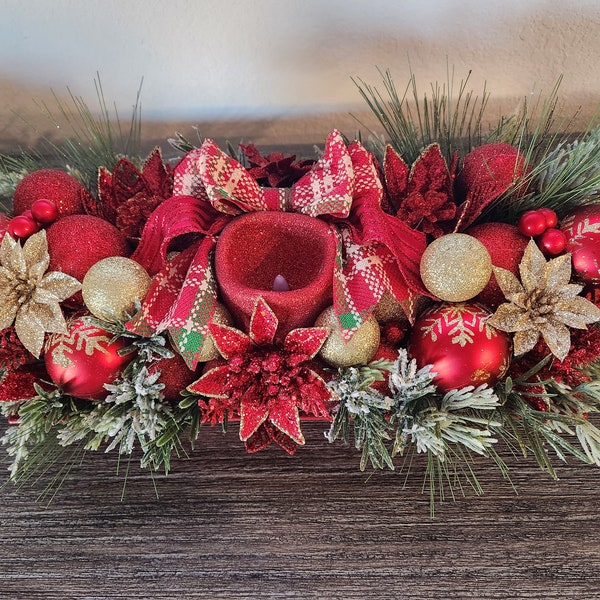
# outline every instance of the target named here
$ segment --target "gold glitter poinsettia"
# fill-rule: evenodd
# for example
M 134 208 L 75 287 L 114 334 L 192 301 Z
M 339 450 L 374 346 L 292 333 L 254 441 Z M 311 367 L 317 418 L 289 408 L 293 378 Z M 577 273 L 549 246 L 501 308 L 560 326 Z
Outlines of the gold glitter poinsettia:
M 500 305 L 495 313 L 487 322 L 497 329 L 515 334 L 513 339 L 515 356 L 532 350 L 541 335 L 552 353 L 561 361 L 567 356 L 571 344 L 569 327 L 579 329 L 587 329 L 586 325 L 600 320 L 600 310 L 596 305 L 579 295 L 584 286 L 569 283 L 571 275 L 571 255 L 566 254 L 547 261 L 535 242 L 530 240 L 519 267 L 522 282 L 511 272 L 494 266 L 495 277 L 508 302 Z
M 66 322 L 59 303 L 69 297 L 80 289 L 81 285 L 75 278 L 58 271 L 47 272 L 50 260 L 45 231 L 43 230 L 29 238 L 23 246 L 12 238 L 8 233 L 4 235 L 0 248 L 0 330 L 6 329 L 14 323 L 16 334 L 22 343 L 34 356 L 39 357 L 44 341 L 45 332 L 67 333 Z

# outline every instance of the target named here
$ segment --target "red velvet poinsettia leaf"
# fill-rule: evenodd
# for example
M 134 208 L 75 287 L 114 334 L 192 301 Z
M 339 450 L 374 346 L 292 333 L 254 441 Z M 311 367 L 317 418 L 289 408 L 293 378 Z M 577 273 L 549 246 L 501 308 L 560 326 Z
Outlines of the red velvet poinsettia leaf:
M 82 205 L 84 209 L 85 214 L 102 218 L 104 218 L 104 214 L 102 210 L 101 204 L 97 198 L 95 197 L 85 189 L 82 188 L 78 190 L 78 195 Z
M 298 445 L 288 436 L 279 430 L 267 421 L 263 426 L 266 432 L 269 436 L 271 441 L 275 443 L 281 447 L 284 451 L 290 455 L 294 455 L 298 447 Z
M 223 324 L 212 322 L 208 324 L 209 330 L 217 348 L 220 353 L 225 359 L 229 359 L 234 356 L 244 354 L 252 349 L 254 345 L 251 339 L 241 331 Z
M 187 387 L 187 390 L 194 394 L 210 397 L 219 398 L 223 399 L 228 397 L 224 390 L 228 379 L 229 371 L 229 367 L 225 365 L 215 367 L 206 372 L 202 377 Z
M 273 311 L 262 297 L 258 297 L 256 301 L 251 318 L 249 336 L 258 345 L 265 345 L 272 344 L 278 327 L 278 319 Z
M 410 170 L 406 163 L 389 144 L 386 148 L 384 162 L 384 176 L 389 199 L 391 206 L 395 209 L 394 212 L 399 208 L 401 200 L 406 194 L 408 183 L 408 178 Z
M 114 221 L 114 219 L 111 220 L 111 215 L 115 216 L 116 204 L 114 196 L 113 185 L 113 178 L 111 173 L 104 167 L 100 167 L 98 171 L 98 182 L 97 180 L 98 197 L 104 213 L 109 220 Z
M 261 155 L 259 151 L 254 144 L 250 143 L 248 145 L 244 145 L 240 143 L 239 146 L 242 152 L 247 159 L 251 167 L 260 167 L 266 165 L 269 161 Z
M 245 441 L 245 448 L 248 453 L 254 453 L 262 450 L 269 446 L 272 442 L 272 437 L 267 430 L 263 424 L 248 440 Z
M 149 193 L 165 198 L 171 197 L 173 189 L 173 176 L 172 172 L 167 165 L 163 162 L 161 149 L 157 145 L 148 156 L 145 161 L 142 168 L 142 172 L 144 183 Z
M 491 181 L 476 185 L 469 189 L 465 200 L 458 208 L 458 216 L 456 224 L 454 228 L 454 232 L 461 232 L 466 230 L 473 223 L 486 207 L 499 197 L 503 190 L 499 191 L 495 182 Z
M 289 332 L 286 337 L 283 344 L 284 350 L 293 353 L 303 354 L 312 359 L 318 352 L 327 338 L 328 330 L 324 328 L 310 327 L 312 328 L 301 328 L 295 329 Z
M 304 445 L 305 441 L 300 426 L 300 421 L 298 409 L 294 400 L 291 397 L 281 396 L 274 401 L 269 403 L 269 408 L 268 421 L 280 431 L 300 445 Z
M 265 170 L 267 174 L 267 181 L 269 186 L 274 188 L 277 187 L 282 187 L 289 180 L 291 175 L 293 172 L 293 163 L 295 159 L 295 155 L 284 157 L 281 155 L 276 161 L 272 162 L 265 166 Z
M 117 161 L 113 170 L 113 191 L 116 203 L 120 204 L 136 194 L 145 191 L 145 184 L 140 170 L 127 158 L 122 158 Z
M 416 191 L 433 190 L 437 191 L 442 190 L 447 191 L 450 176 L 446 162 L 441 152 L 439 144 L 435 143 L 426 147 L 412 166 L 409 177 L 409 191 Z
M 267 419 L 269 415 L 269 411 L 267 405 L 263 400 L 255 387 L 251 386 L 242 397 L 240 405 L 240 425 L 239 434 L 242 441 L 248 440 Z

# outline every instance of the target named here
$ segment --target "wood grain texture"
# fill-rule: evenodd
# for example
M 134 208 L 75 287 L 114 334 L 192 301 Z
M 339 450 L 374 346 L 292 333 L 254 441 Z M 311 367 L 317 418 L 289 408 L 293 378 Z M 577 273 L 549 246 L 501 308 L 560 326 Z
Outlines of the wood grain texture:
M 407 485 L 399 473 L 381 472 L 369 477 L 357 470 L 358 456 L 353 449 L 339 444 L 329 445 L 322 439 L 324 424 L 306 423 L 307 446 L 291 459 L 277 449 L 247 456 L 234 431 L 224 435 L 217 429 L 202 429 L 199 447 L 188 460 L 176 460 L 172 474 L 157 481 L 160 497 L 156 498 L 148 473 L 133 468 L 121 503 L 122 478 L 115 475 L 115 457 L 99 453 L 87 456 L 82 465 L 73 470 L 49 508 L 35 502 L 36 489 L 17 489 L 11 484 L 1 489 L 0 598 L 13 600 L 188 599 L 287 598 L 476 599 L 600 599 L 600 503 L 598 499 L 600 471 L 583 465 L 559 467 L 560 482 L 552 481 L 530 461 L 512 462 L 512 476 L 518 495 L 486 460 L 475 465 L 486 493 L 479 498 L 472 494 L 439 505 L 434 521 L 429 518 L 428 497 L 420 493 L 425 462 L 416 461 Z

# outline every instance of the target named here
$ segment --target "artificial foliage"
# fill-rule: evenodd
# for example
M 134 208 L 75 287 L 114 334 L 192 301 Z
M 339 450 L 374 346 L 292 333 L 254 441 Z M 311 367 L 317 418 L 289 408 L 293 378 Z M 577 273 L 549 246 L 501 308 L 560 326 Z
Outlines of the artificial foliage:
M 23 485 L 45 473 L 51 480 L 41 496 L 49 499 L 84 452 L 104 450 L 153 471 L 171 471 L 173 457 L 185 457 L 206 425 L 235 429 L 248 453 L 273 445 L 291 455 L 306 444 L 302 428 L 306 419 L 322 423 L 326 441 L 354 445 L 359 469 L 404 469 L 420 454 L 426 462 L 426 482 L 432 502 L 463 490 L 462 480 L 481 493 L 472 458 L 485 457 L 509 479 L 512 454 L 531 456 L 554 477 L 558 462 L 573 458 L 600 467 L 600 431 L 594 423 L 600 407 L 600 126 L 576 133 L 558 119 L 558 88 L 534 106 L 525 105 L 486 132 L 483 128 L 487 91 L 477 98 L 465 80 L 455 85 L 452 77 L 421 95 L 413 76 L 399 93 L 389 73 L 384 73 L 382 91 L 361 81 L 356 84 L 382 129 L 370 131 L 367 146 L 333 131 L 314 158 L 263 152 L 252 143 L 220 149 L 212 140 L 189 141 L 179 133 L 170 142 L 179 155 L 166 162 L 157 147 L 145 159 L 136 152 L 140 123 L 137 103 L 127 131 L 108 111 L 100 90 L 99 118 L 78 97 L 47 115 L 66 119 L 72 132 L 62 144 L 47 142 L 54 164 L 34 153 L 1 157 L 0 190 L 6 209 L 0 221 L 0 409 L 8 422 L 2 441 L 11 460 L 9 480 Z

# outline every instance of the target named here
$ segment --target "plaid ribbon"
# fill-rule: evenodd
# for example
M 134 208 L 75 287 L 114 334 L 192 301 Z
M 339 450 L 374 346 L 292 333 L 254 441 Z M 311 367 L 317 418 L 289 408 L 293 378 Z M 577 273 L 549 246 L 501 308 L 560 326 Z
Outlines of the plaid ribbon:
M 345 338 L 349 339 L 371 313 L 385 291 L 389 291 L 410 310 L 411 300 L 415 293 L 425 293 L 419 274 L 420 257 L 425 248 L 425 237 L 382 210 L 383 189 L 374 159 L 358 142 L 346 146 L 339 132 L 333 131 L 328 137 L 324 153 L 315 166 L 290 189 L 262 188 L 239 162 L 222 152 L 212 140 L 206 140 L 201 148 L 189 152 L 175 169 L 174 197 L 162 203 L 151 216 L 145 227 L 139 246 L 132 257 L 156 276 L 139 314 L 128 324 L 128 328 L 143 335 L 168 330 L 175 346 L 193 370 L 208 333 L 207 325 L 214 311 L 217 295 L 216 284 L 210 263 L 215 237 L 231 218 L 245 212 L 274 210 L 293 211 L 327 220 L 338 239 L 338 250 L 334 272 L 333 290 L 334 304 Z M 201 233 L 204 238 L 169 262 L 165 259 L 169 243 L 180 235 Z

